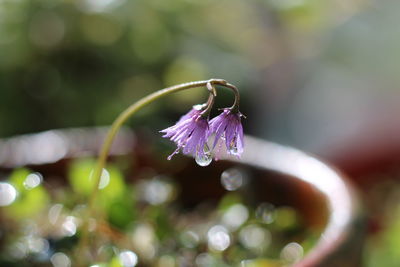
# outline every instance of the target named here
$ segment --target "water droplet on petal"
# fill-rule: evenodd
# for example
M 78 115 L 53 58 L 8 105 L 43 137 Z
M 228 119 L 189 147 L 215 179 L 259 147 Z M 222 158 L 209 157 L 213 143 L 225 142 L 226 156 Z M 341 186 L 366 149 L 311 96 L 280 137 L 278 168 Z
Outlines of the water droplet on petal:
M 211 153 L 207 144 L 204 147 L 204 151 L 203 155 L 201 155 L 197 153 L 195 157 L 195 160 L 198 165 L 204 167 L 210 165 L 210 164 L 212 161 L 212 157 Z
M 233 145 L 231 144 L 229 148 L 229 153 L 233 155 L 237 155 L 238 154 L 238 150 L 236 146 L 237 145 Z
M 14 202 L 15 198 L 16 200 L 17 192 L 16 190 L 11 184 L 7 183 L 0 183 L 0 206 L 7 206 Z
M 229 145 L 228 152 L 233 155 L 238 155 L 238 149 L 236 143 L 236 138 L 237 137 L 233 138 Z
M 198 165 L 204 167 L 210 165 L 211 161 L 212 163 L 212 159 L 211 155 L 206 155 L 206 154 L 204 155 L 196 155 L 195 160 Z

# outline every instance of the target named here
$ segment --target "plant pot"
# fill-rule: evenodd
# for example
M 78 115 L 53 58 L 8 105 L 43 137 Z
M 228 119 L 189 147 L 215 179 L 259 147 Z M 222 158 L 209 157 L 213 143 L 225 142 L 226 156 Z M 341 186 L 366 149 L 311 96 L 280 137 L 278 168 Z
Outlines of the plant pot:
M 185 207 L 192 207 L 206 200 L 214 201 L 222 196 L 224 190 L 218 178 L 223 171 L 234 166 L 245 171 L 249 179 L 247 185 L 247 198 L 255 203 L 267 201 L 278 206 L 285 205 L 298 209 L 308 228 L 320 229 L 322 233 L 313 248 L 294 266 L 359 266 L 365 227 L 364 221 L 355 191 L 343 175 L 315 158 L 297 150 L 248 136 L 245 139 L 245 151 L 241 159 L 227 157 L 206 167 L 200 167 L 195 164 L 193 159 L 185 157 L 176 157 L 172 161 L 160 160 L 152 154 L 152 149 L 148 147 L 150 142 L 146 135 L 138 137 L 125 128 L 117 137 L 111 150 L 111 158 L 128 157 L 134 149 L 135 166 L 150 167 L 161 173 L 166 171 L 172 172 L 181 189 L 180 200 Z M 18 166 L 27 166 L 49 178 L 48 183 L 64 183 L 65 172 L 70 160 L 83 155 L 96 155 L 107 129 L 95 128 L 97 129 L 81 129 L 57 130 L 5 139 L 0 142 L 0 169 L 3 174 Z M 127 175 L 129 180 L 137 179 L 133 173 Z M 59 177 L 55 181 L 51 181 L 52 177 Z

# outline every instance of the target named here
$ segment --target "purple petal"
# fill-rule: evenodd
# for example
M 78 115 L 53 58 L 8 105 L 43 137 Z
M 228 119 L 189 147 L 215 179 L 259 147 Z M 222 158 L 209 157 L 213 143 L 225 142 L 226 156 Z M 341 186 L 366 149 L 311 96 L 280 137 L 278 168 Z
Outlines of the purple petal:
M 201 118 L 199 118 L 196 122 L 196 126 L 193 131 L 191 135 L 188 139 L 183 151 L 184 154 L 190 154 L 197 155 L 199 152 L 201 156 L 203 153 L 205 141 L 207 137 L 208 124 L 206 120 Z
M 215 137 L 213 145 L 213 149 L 219 143 L 221 143 L 224 136 L 225 145 L 228 153 L 240 157 L 240 155 L 243 151 L 243 128 L 241 124 L 241 117 L 242 115 L 238 112 L 233 112 L 229 109 L 225 109 L 221 114 L 210 121 L 210 130 L 208 135 L 215 133 Z
M 164 133 L 163 137 L 168 138 L 176 144 L 177 148 L 167 159 L 171 159 L 173 155 L 177 154 L 181 149 L 184 154 L 192 154 L 193 156 L 200 155 L 204 155 L 204 146 L 208 137 L 209 128 L 207 119 L 201 117 L 202 110 L 194 108 L 183 116 L 180 119 L 176 124 L 161 131 L 160 132 Z

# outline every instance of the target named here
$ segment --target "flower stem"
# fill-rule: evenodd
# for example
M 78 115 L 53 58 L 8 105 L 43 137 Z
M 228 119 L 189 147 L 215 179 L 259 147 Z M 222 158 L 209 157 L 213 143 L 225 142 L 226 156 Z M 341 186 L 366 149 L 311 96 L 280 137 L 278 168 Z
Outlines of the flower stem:
M 230 109 L 235 112 L 239 112 L 239 108 L 240 96 L 239 91 L 237 87 L 229 83 L 226 83 L 224 86 L 230 89 L 234 92 L 235 96 L 235 100 L 232 106 Z
M 98 194 L 100 181 L 101 181 L 101 175 L 106 163 L 107 158 L 112 144 L 115 137 L 122 125 L 133 115 L 143 107 L 164 96 L 187 89 L 206 86 L 214 99 L 216 92 L 213 85 L 220 85 L 229 88 L 235 92 L 235 100 L 233 107 L 237 107 L 239 100 L 239 96 L 237 88 L 222 79 L 209 79 L 211 80 L 196 81 L 177 85 L 162 89 L 147 96 L 141 99 L 130 106 L 118 116 L 111 126 L 110 130 L 108 132 L 100 152 L 93 174 L 92 179 L 94 179 L 94 186 L 89 199 L 87 216 L 84 220 L 82 228 L 82 236 L 79 242 L 77 252 L 81 254 L 78 260 L 83 260 L 87 257 L 81 253 L 85 253 L 85 250 L 88 242 L 89 230 L 89 219 L 94 216 L 96 199 Z

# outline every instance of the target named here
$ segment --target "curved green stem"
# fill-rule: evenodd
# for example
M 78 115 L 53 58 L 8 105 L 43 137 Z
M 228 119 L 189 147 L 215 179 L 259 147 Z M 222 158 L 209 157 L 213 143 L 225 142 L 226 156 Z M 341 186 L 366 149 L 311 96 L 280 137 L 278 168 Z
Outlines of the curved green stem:
M 212 98 L 216 97 L 216 91 L 214 85 L 219 85 L 232 89 L 235 95 L 235 101 L 233 107 L 238 106 L 239 100 L 239 94 L 237 88 L 222 79 L 209 79 L 211 80 L 198 81 L 180 84 L 157 91 L 141 99 L 130 106 L 118 116 L 111 126 L 110 130 L 108 132 L 100 152 L 98 159 L 97 164 L 93 173 L 92 179 L 94 179 L 94 187 L 89 198 L 87 219 L 85 218 L 82 230 L 82 236 L 78 248 L 78 253 L 82 253 L 87 244 L 89 228 L 88 221 L 94 214 L 96 198 L 99 190 L 99 186 L 101 179 L 101 175 L 107 159 L 111 146 L 116 135 L 123 124 L 133 115 L 143 107 L 160 98 L 169 94 L 191 88 L 206 86 L 210 92 Z M 210 105 L 206 108 L 211 108 Z M 211 102 L 213 103 L 213 98 Z
M 238 88 L 233 85 L 229 83 L 226 83 L 224 86 L 230 89 L 234 92 L 235 96 L 235 100 L 233 104 L 230 108 L 232 110 L 236 112 L 239 112 L 239 108 L 240 96 Z
M 215 87 L 209 82 L 206 85 L 206 86 L 210 93 L 209 97 L 207 101 L 205 109 L 202 111 L 201 116 L 204 118 L 208 118 L 212 108 L 214 104 L 216 95 L 217 95 Z

